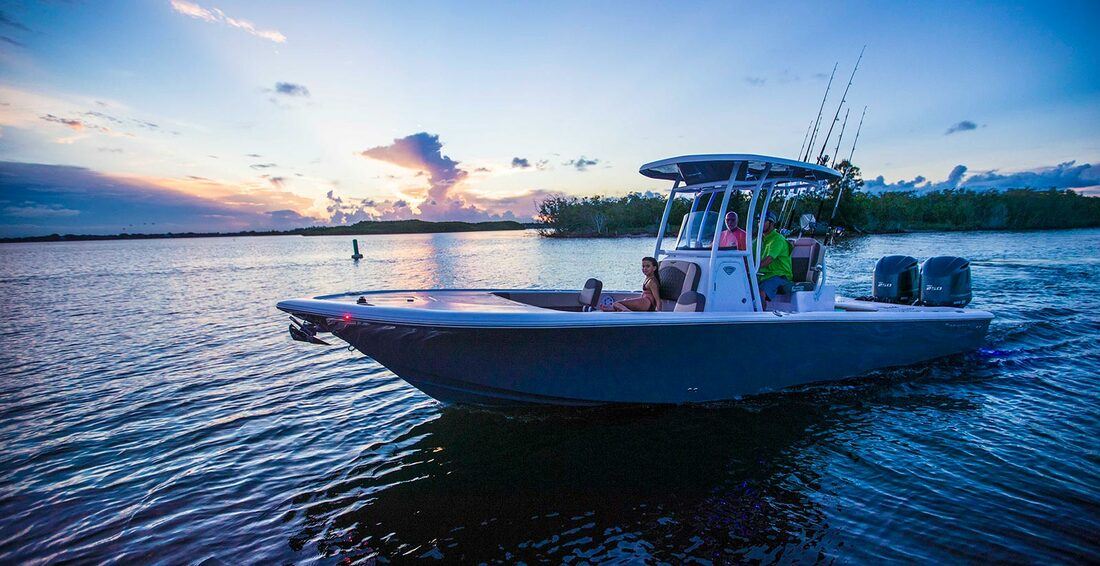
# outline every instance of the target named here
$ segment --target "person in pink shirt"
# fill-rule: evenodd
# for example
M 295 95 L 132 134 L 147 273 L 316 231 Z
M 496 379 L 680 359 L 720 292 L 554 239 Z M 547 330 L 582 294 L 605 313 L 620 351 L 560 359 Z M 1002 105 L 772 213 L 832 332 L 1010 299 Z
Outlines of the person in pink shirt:
M 726 229 L 721 232 L 719 244 L 719 248 L 735 248 L 742 251 L 746 250 L 746 232 L 742 229 L 738 227 L 738 216 L 736 212 L 731 211 L 726 214 L 725 219 Z

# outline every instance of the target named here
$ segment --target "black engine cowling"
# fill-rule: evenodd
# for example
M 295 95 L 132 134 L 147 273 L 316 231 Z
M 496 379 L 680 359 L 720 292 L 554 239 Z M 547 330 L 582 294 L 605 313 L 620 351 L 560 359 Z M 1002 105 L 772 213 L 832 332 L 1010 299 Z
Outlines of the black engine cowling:
M 940 256 L 927 259 L 921 268 L 920 300 L 922 305 L 931 306 L 942 306 L 961 307 L 967 305 L 972 299 L 970 265 L 967 259 L 951 256 Z
M 917 260 L 913 257 L 901 255 L 890 255 L 882 258 L 876 263 L 873 280 L 872 299 L 877 302 L 911 304 L 919 297 L 919 280 L 920 274 Z

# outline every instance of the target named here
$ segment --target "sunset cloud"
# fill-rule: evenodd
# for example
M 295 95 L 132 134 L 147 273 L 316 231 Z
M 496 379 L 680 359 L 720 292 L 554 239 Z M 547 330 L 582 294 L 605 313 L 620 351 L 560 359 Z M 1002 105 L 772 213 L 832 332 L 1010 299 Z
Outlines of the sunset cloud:
M 422 173 L 428 180 L 427 192 L 422 197 L 415 191 L 402 191 L 407 195 L 422 199 L 414 206 L 401 202 L 356 201 L 341 198 L 333 193 L 329 195 L 329 212 L 334 221 L 350 221 L 354 219 L 374 219 L 421 218 L 427 220 L 454 220 L 474 222 L 507 219 L 529 220 L 533 217 L 538 201 L 550 192 L 539 190 L 529 190 L 505 196 L 482 193 L 468 185 L 469 174 L 459 162 L 442 153 L 442 145 L 438 135 L 422 132 L 394 140 L 390 145 L 375 147 L 361 152 L 362 156 L 392 164 Z M 521 169 L 533 167 L 529 159 L 517 157 L 512 159 L 512 167 Z
M 515 220 L 523 222 L 530 222 L 535 216 L 539 202 L 557 192 L 543 189 L 530 189 L 517 194 L 500 196 L 496 195 L 477 193 L 465 193 L 464 197 L 468 203 L 483 211 L 486 220 Z
M 64 118 L 56 116 L 52 114 L 49 114 L 39 117 L 43 120 L 64 125 L 76 131 L 80 131 L 84 129 L 85 125 L 82 121 L 78 119 Z
M 124 231 L 167 232 L 197 231 L 201 232 L 282 229 L 296 228 L 321 221 L 298 212 L 308 210 L 313 204 L 312 200 L 266 185 L 230 184 L 200 177 L 164 178 L 111 175 L 81 167 L 11 162 L 0 162 L 0 200 L 6 204 L 0 211 L 0 236 L 46 235 L 52 233 L 111 234 Z M 298 217 L 288 214 L 273 214 L 273 211 L 293 211 Z M 297 217 L 292 226 L 281 223 Z M 301 218 L 310 218 L 310 222 L 302 223 Z
M 0 125 L 36 133 L 40 135 L 37 141 L 64 144 L 70 144 L 93 135 L 104 135 L 115 138 L 136 138 L 143 132 L 176 133 L 167 131 L 158 124 L 145 119 L 132 118 L 120 113 L 101 101 L 73 95 L 54 96 L 0 86 Z M 75 134 L 57 138 L 60 127 L 66 128 Z
M 225 24 L 245 31 L 255 36 L 277 43 L 283 43 L 287 40 L 283 34 L 275 30 L 259 30 L 250 22 L 246 20 L 236 19 L 228 16 L 221 10 L 217 8 L 208 9 L 194 3 L 183 0 L 171 0 L 171 6 L 178 13 L 208 22 Z
M 427 195 L 418 206 L 422 215 L 428 218 L 451 218 L 450 213 L 465 216 L 471 213 L 460 195 L 452 194 L 453 189 L 468 176 L 467 172 L 459 167 L 459 162 L 442 154 L 442 145 L 438 135 L 421 132 L 401 138 L 394 139 L 392 144 L 371 148 L 361 152 L 362 156 L 425 173 L 429 184 Z
M 362 221 L 377 221 L 400 220 L 413 218 L 415 214 L 408 202 L 402 199 L 392 200 L 360 199 L 343 197 L 330 190 L 325 197 L 325 208 L 330 224 L 341 225 L 352 224 Z

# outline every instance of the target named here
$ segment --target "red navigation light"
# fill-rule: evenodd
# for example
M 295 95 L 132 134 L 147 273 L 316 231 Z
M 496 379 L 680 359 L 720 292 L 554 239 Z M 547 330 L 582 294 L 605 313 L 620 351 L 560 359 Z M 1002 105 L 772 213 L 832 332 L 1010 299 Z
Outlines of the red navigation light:
M 345 313 L 343 316 L 343 320 L 346 322 L 350 322 L 352 318 L 350 313 Z

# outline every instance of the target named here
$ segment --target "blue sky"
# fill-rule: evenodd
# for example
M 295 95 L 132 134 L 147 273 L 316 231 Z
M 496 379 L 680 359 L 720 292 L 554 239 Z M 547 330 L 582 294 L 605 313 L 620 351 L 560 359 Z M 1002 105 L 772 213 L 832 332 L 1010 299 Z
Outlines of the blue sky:
M 860 112 L 869 107 L 854 160 L 875 190 L 1028 184 L 1095 191 L 1100 179 L 1100 76 L 1100 42 L 1094 32 L 1100 5 L 1093 3 L 785 3 L 442 3 L 290 3 L 163 0 L 136 2 L 5 2 L 0 25 L 0 235 L 261 229 L 391 218 L 460 219 L 529 218 L 538 199 L 549 193 L 612 195 L 664 188 L 636 172 L 643 162 L 681 154 L 749 152 L 791 157 L 797 153 L 835 62 L 840 66 L 825 110 L 829 121 L 861 47 L 868 46 L 845 105 L 852 111 L 840 154 L 847 156 Z

